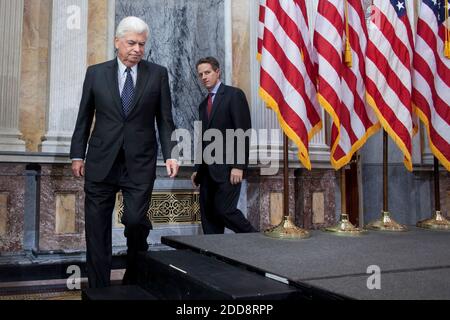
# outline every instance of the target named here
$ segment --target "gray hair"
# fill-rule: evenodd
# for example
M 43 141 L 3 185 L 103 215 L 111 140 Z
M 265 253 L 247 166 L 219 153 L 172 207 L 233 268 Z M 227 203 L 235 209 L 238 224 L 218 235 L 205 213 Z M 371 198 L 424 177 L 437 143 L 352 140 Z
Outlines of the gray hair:
M 123 38 L 126 34 L 130 32 L 139 34 L 143 34 L 145 33 L 148 37 L 149 33 L 149 27 L 146 22 L 145 22 L 141 19 L 137 17 L 131 16 L 130 16 L 121 20 L 121 21 L 117 27 L 116 32 L 116 37 L 119 38 Z

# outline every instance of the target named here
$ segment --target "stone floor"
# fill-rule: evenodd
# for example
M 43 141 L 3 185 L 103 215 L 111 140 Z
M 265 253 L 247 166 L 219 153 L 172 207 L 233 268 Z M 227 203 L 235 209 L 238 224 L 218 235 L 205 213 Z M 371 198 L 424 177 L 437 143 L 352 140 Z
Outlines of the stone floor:
M 67 266 L 72 265 L 77 265 L 84 269 L 86 259 L 84 252 L 41 252 L 39 253 L 27 252 L 11 254 L 0 253 L 0 300 L 81 300 L 81 290 L 68 290 L 67 281 L 65 277 Z M 124 260 L 126 253 L 126 247 L 115 247 L 113 250 L 113 269 L 111 273 L 112 284 L 120 284 L 124 274 Z M 154 245 L 149 247 L 149 251 L 171 250 L 170 247 L 163 245 Z M 80 281 L 81 289 L 87 287 L 87 279 L 83 273 Z
M 81 289 L 87 287 L 87 278 L 81 278 L 80 285 L 80 289 L 73 290 L 69 290 L 66 283 L 68 279 L 56 279 L 32 281 L 0 282 L 0 300 L 81 300 Z M 113 285 L 119 285 L 121 282 L 126 269 L 119 269 L 117 270 L 112 270 L 111 275 L 111 280 Z
M 81 291 L 68 291 L 66 292 L 58 292 L 38 293 L 20 294 L 16 295 L 12 295 L 0 296 L 0 300 L 4 301 L 29 300 L 71 300 L 75 301 L 77 300 L 81 300 Z

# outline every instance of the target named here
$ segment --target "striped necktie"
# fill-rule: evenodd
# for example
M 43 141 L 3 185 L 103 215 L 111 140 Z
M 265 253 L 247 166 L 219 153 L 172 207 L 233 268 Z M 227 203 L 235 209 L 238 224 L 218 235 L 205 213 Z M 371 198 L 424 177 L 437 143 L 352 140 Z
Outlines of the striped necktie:
M 127 75 L 125 83 L 122 91 L 122 95 L 121 97 L 123 112 L 125 117 L 127 117 L 131 109 L 134 96 L 134 85 L 133 80 L 131 74 L 131 69 L 127 67 L 126 71 Z

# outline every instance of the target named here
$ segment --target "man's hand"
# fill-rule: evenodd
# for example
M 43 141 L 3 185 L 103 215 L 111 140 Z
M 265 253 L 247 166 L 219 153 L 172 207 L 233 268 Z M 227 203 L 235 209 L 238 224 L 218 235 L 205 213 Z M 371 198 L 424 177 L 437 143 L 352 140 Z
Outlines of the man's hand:
M 84 177 L 85 172 L 85 167 L 84 160 L 73 160 L 72 163 L 72 171 L 74 176 L 78 178 L 83 177 Z
M 233 186 L 234 185 L 241 183 L 243 178 L 243 170 L 234 168 L 231 171 L 230 178 L 230 182 Z
M 200 185 L 196 184 L 195 180 L 197 175 L 197 172 L 194 172 L 191 176 L 191 181 L 194 188 L 196 188 Z
M 166 165 L 167 173 L 170 178 L 174 178 L 177 174 L 179 169 L 179 166 L 177 160 L 173 159 L 169 159 L 167 160 L 166 161 Z

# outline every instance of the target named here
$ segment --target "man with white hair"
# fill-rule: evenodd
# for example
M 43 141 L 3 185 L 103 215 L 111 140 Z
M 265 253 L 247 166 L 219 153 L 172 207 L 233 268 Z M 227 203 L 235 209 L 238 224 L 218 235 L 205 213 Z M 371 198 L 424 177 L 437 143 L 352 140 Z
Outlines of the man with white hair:
M 179 167 L 177 161 L 170 156 L 176 143 L 171 141 L 171 135 L 174 129 L 171 107 L 171 99 L 167 71 L 164 67 L 142 60 L 149 33 L 149 27 L 144 21 L 136 17 L 127 17 L 120 22 L 116 30 L 115 45 L 118 58 L 87 68 L 76 126 L 73 134 L 70 153 L 74 177 L 85 177 L 85 223 L 87 254 L 87 269 L 90 288 L 110 286 L 110 277 L 112 254 L 112 216 L 117 192 L 122 191 L 124 208 L 122 222 L 125 226 L 125 234 L 127 241 L 127 266 L 123 284 L 135 284 L 137 279 L 136 253 L 148 250 L 147 237 L 152 226 L 147 214 L 156 173 L 157 149 L 155 119 L 157 124 L 162 151 L 168 175 L 172 178 L 176 177 Z M 95 123 L 91 131 L 94 115 Z

